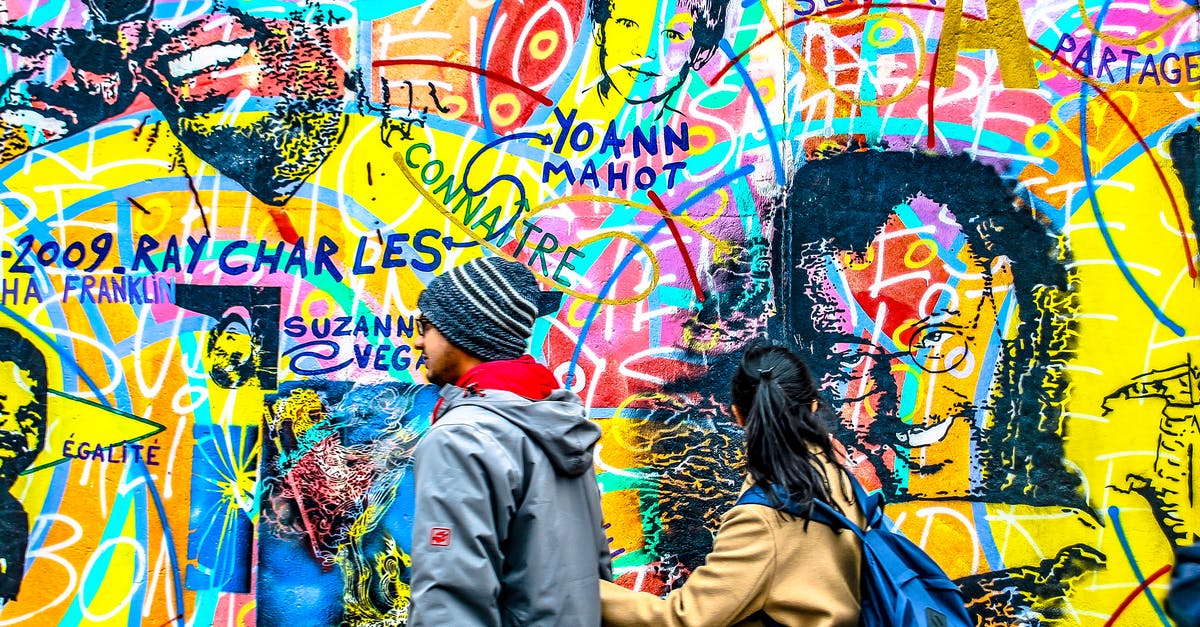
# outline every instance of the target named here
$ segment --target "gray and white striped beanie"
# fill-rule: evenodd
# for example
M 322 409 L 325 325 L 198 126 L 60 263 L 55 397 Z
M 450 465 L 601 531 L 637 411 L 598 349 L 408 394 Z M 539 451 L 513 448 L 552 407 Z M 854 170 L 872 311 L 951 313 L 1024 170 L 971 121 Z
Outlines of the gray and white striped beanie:
M 496 257 L 475 258 L 440 275 L 430 282 L 417 301 L 421 312 L 445 339 L 452 344 L 485 361 L 516 359 L 526 352 L 535 318 L 555 312 L 563 296 L 556 292 L 542 292 L 531 271 L 525 264 Z

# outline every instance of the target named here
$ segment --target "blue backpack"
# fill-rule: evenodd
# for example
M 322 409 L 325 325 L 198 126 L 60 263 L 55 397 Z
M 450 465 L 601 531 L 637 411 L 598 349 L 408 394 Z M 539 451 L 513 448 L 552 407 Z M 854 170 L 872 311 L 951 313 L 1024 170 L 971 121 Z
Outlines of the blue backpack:
M 1166 602 L 1166 613 L 1176 621 L 1178 627 L 1200 627 L 1200 542 L 1178 550 Z
M 967 612 L 959 589 L 926 553 L 893 528 L 891 521 L 884 516 L 881 495 L 877 493 L 868 496 L 856 479 L 847 473 L 854 488 L 856 500 L 863 509 L 867 526 L 865 530 L 859 527 L 827 503 L 815 500 L 812 515 L 800 511 L 780 487 L 770 486 L 777 498 L 773 501 L 761 486 L 756 485 L 747 490 L 738 501 L 737 505 L 750 504 L 763 505 L 837 529 L 849 529 L 862 540 L 863 560 L 861 571 L 861 607 L 860 624 L 865 627 L 970 627 L 974 625 Z

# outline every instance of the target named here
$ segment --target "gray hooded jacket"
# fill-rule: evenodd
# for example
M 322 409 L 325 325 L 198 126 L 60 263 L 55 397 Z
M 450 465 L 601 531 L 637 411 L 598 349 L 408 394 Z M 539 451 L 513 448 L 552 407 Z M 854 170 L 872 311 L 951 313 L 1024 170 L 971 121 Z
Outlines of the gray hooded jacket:
M 603 529 L 598 487 L 593 470 L 593 450 L 601 429 L 586 419 L 580 399 L 568 390 L 556 390 L 545 400 L 533 401 L 509 392 L 489 390 L 474 395 L 452 385 L 441 390 L 443 400 L 437 421 L 416 449 L 414 467 L 417 497 L 413 530 L 412 627 L 533 626 L 593 627 L 600 624 L 598 578 L 611 579 L 609 548 Z

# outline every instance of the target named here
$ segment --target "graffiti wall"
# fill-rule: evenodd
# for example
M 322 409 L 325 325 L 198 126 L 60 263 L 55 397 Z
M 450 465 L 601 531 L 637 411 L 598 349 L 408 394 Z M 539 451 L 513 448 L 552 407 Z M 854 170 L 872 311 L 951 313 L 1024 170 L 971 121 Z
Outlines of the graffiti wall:
M 520 260 L 564 300 L 556 315 L 538 321 L 530 351 L 581 397 L 604 433 L 594 459 L 619 582 L 659 594 L 682 584 L 711 548 L 712 533 L 741 486 L 741 434 L 727 408 L 728 380 L 742 349 L 765 336 L 798 348 L 820 377 L 833 428 L 856 476 L 887 499 L 889 515 L 959 582 L 978 625 L 1169 625 L 1162 604 L 1176 548 L 1199 540 L 1200 295 L 1197 216 L 1200 212 L 1200 14 L 1194 1 L 1008 0 L 469 0 L 0 0 L 0 625 L 407 625 L 414 453 L 437 397 L 413 348 L 417 294 L 439 272 L 484 254 Z

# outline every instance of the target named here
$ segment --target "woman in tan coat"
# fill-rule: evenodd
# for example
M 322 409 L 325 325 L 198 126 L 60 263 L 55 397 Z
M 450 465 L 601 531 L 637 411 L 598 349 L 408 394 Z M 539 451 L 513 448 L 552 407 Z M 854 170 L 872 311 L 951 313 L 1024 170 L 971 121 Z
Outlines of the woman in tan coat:
M 694 571 L 683 587 L 672 591 L 666 598 L 631 591 L 610 582 L 601 582 L 603 625 L 671 627 L 782 625 L 793 627 L 849 627 L 858 625 L 860 601 L 859 582 L 861 547 L 856 534 L 781 513 L 770 506 L 737 505 L 724 516 L 705 564 Z M 754 484 L 782 488 L 801 509 L 811 511 L 814 498 L 831 504 L 860 526 L 864 517 L 853 500 L 853 488 L 837 462 L 815 382 L 802 360 L 788 349 L 776 345 L 749 349 L 732 380 L 733 415 L 746 430 L 747 478 L 742 491 Z

